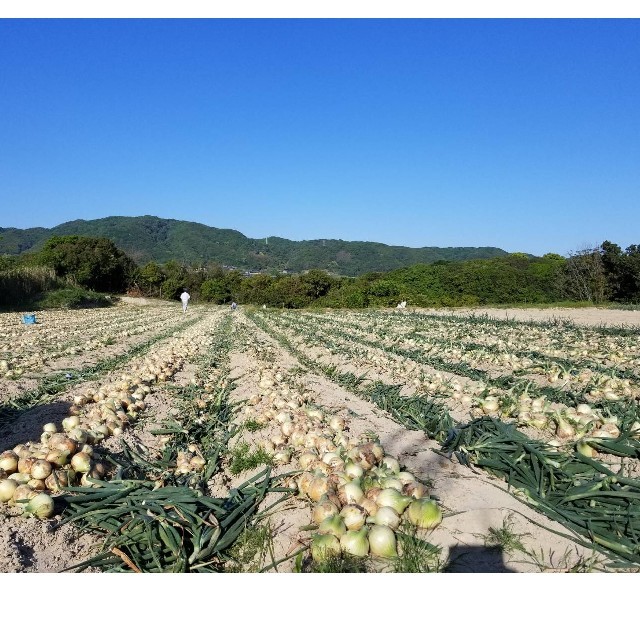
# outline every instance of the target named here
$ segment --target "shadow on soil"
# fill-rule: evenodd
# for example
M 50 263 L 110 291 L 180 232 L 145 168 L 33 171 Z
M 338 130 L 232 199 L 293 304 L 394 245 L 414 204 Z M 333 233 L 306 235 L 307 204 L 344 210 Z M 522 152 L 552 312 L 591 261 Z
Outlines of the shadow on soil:
M 42 428 L 46 423 L 53 422 L 60 426 L 62 420 L 69 415 L 70 402 L 60 401 L 49 404 L 38 406 L 20 413 L 18 418 L 0 425 L 0 451 L 11 449 L 17 445 L 29 441 L 39 441 L 42 433 Z
M 492 548 L 480 545 L 476 546 L 460 545 L 456 545 L 450 549 L 448 562 L 442 570 L 447 573 L 512 573 L 517 572 L 509 568 L 504 564 L 502 549 L 496 547 Z

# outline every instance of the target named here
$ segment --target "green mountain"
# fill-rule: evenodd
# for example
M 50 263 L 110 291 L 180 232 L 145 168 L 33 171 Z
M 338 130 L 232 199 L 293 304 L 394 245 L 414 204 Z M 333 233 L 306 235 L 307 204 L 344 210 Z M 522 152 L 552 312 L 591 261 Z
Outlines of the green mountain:
M 235 267 L 242 270 L 299 272 L 314 268 L 325 269 L 335 274 L 355 276 L 370 272 L 384 272 L 413 265 L 443 261 L 459 261 L 508 255 L 505 251 L 495 247 L 413 248 L 371 242 L 332 240 L 293 241 L 282 238 L 252 239 L 235 230 L 221 229 L 198 223 L 146 216 L 134 217 L 115 216 L 94 220 L 77 220 L 64 223 L 50 229 L 39 227 L 27 229 L 0 228 L 0 254 L 16 255 L 25 252 L 39 250 L 47 239 L 53 236 L 74 235 L 108 238 L 141 265 L 151 260 L 162 263 L 172 260 L 190 264 L 213 262 Z

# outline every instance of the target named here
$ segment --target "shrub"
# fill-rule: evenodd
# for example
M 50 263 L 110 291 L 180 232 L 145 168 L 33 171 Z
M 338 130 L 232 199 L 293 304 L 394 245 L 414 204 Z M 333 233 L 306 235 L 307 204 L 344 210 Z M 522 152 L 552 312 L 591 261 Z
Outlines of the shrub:
M 102 294 L 97 293 L 78 288 L 66 288 L 47 292 L 38 297 L 33 303 L 35 309 L 59 308 L 68 309 L 103 307 L 110 306 L 112 303 L 111 299 Z

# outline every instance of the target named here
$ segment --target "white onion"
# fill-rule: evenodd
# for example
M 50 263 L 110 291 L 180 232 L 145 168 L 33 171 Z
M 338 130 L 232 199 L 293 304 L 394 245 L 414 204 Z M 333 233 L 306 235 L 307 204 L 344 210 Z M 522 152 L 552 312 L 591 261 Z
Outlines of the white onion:
M 398 460 L 390 456 L 385 456 L 381 462 L 381 466 L 385 466 L 389 469 L 395 474 L 400 473 L 400 466 Z
M 372 555 L 385 558 L 389 558 L 397 556 L 397 542 L 394 532 L 390 527 L 383 525 L 375 525 L 371 527 L 368 536 L 370 550 Z
M 368 555 L 369 549 L 369 542 L 367 536 L 368 530 L 364 527 L 359 530 L 349 530 L 340 537 L 340 546 L 348 554 L 358 557 L 364 557 Z
M 381 480 L 381 484 L 382 488 L 391 488 L 395 489 L 400 492 L 402 491 L 404 485 L 398 478 L 392 477 L 386 477 Z
M 348 504 L 340 511 L 340 515 L 344 521 L 347 529 L 352 530 L 358 530 L 364 526 L 366 519 L 366 514 L 364 509 L 358 505 L 354 504 Z
M 347 531 L 347 527 L 342 517 L 338 513 L 327 517 L 319 523 L 318 532 L 321 534 L 330 534 L 339 538 L 341 535 Z
M 379 508 L 375 515 L 371 520 L 374 524 L 387 526 L 395 531 L 400 523 L 401 519 L 395 510 L 387 506 Z
M 330 558 L 335 556 L 339 556 L 341 552 L 340 542 L 338 538 L 330 534 L 320 534 L 313 537 L 311 545 L 311 553 L 314 561 L 319 563 L 324 562 Z
M 310 498 L 315 502 L 319 502 L 323 495 L 327 494 L 330 487 L 329 480 L 326 475 L 317 476 L 310 482 L 307 493 Z
M 342 503 L 344 504 L 355 504 L 365 495 L 358 481 L 354 480 L 341 486 L 338 493 Z
M 0 456 L 0 468 L 8 473 L 15 473 L 18 469 L 18 464 L 19 456 L 15 452 L 11 451 L 4 451 Z
M 375 500 L 380 507 L 387 506 L 393 508 L 400 516 L 413 500 L 412 498 L 403 495 L 395 489 L 391 488 L 387 489 L 382 489 Z
M 32 478 L 39 480 L 43 480 L 50 475 L 53 469 L 51 463 L 46 460 L 36 460 L 33 464 L 31 470 L 31 474 Z
M 4 479 L 0 481 L 0 502 L 7 502 L 12 499 L 16 489 L 19 485 L 15 480 L 9 479 Z
M 406 516 L 410 523 L 422 529 L 431 529 L 436 527 L 441 522 L 443 517 L 442 512 L 438 504 L 433 500 L 424 498 L 424 499 L 415 500 L 408 508 L 406 512 Z
M 54 511 L 54 502 L 50 495 L 46 493 L 40 493 L 31 499 L 24 508 L 25 512 L 41 519 L 50 517 Z
M 320 524 L 325 519 L 330 516 L 337 515 L 339 511 L 338 507 L 326 496 L 324 496 L 313 509 L 312 514 L 313 519 L 316 524 Z
M 74 470 L 81 473 L 85 473 L 90 470 L 91 462 L 91 457 L 87 454 L 83 452 L 79 452 L 74 455 L 71 460 L 71 465 Z
M 359 465 L 355 463 L 351 462 L 346 465 L 344 470 L 347 475 L 351 478 L 361 478 L 364 474 L 364 469 Z

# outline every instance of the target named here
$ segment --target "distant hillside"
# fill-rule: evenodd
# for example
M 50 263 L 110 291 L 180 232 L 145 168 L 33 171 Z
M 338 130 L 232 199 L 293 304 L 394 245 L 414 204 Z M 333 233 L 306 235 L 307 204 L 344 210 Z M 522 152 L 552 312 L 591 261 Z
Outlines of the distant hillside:
M 216 228 L 198 223 L 159 218 L 152 216 L 128 217 L 115 216 L 94 220 L 78 220 L 67 222 L 50 229 L 39 227 L 27 229 L 0 228 L 0 254 L 17 254 L 40 249 L 47 239 L 56 235 L 76 235 L 108 238 L 140 264 L 153 260 L 162 263 L 173 260 L 191 264 L 207 262 L 215 262 L 245 270 L 276 271 L 285 270 L 299 272 L 314 268 L 325 269 L 335 274 L 355 276 L 374 271 L 384 272 L 417 264 L 487 258 L 508 255 L 504 250 L 495 247 L 413 248 L 358 241 L 326 240 L 295 241 L 269 236 L 267 245 L 264 239 L 251 239 L 234 230 Z

